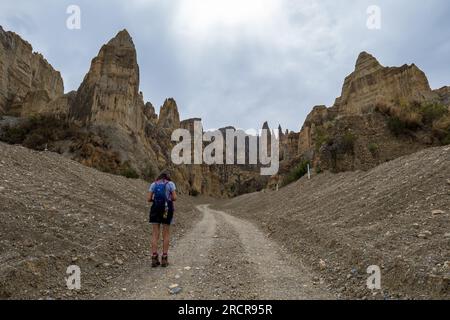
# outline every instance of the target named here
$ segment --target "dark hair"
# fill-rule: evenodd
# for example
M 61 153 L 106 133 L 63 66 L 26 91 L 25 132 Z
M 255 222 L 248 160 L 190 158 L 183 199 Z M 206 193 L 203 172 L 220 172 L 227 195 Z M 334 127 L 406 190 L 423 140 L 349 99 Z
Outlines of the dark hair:
M 158 180 L 164 180 L 162 179 L 170 181 L 171 179 L 170 180 L 170 176 L 169 172 L 165 171 L 164 171 L 160 173 L 157 179 Z

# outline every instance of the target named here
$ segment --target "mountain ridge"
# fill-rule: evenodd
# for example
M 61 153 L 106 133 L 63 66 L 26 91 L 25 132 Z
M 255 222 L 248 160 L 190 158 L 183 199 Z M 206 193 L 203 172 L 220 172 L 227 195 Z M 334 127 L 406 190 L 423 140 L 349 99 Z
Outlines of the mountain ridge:
M 354 71 L 345 78 L 340 96 L 331 107 L 315 106 L 307 117 L 299 132 L 283 132 L 279 125 L 280 158 L 281 166 L 280 174 L 271 178 L 261 177 L 257 168 L 249 166 L 201 165 L 173 166 L 170 160 L 170 151 L 173 145 L 170 138 L 172 130 L 183 127 L 190 128 L 192 120 L 182 120 L 174 98 L 167 98 L 157 114 L 152 104 L 145 101 L 139 87 L 140 77 L 136 49 L 131 36 L 126 29 L 120 31 L 100 48 L 78 90 L 64 94 L 62 78 L 40 55 L 31 55 L 32 46 L 15 34 L 0 29 L 0 53 L 10 64 L 3 64 L 0 92 L 0 114 L 24 119 L 37 116 L 56 118 L 74 131 L 87 133 L 88 136 L 50 139 L 39 133 L 27 132 L 22 139 L 2 138 L 14 143 L 22 143 L 27 139 L 38 140 L 37 148 L 49 148 L 100 170 L 127 175 L 153 176 L 162 169 L 168 168 L 179 183 L 181 192 L 193 194 L 201 193 L 218 196 L 227 196 L 269 188 L 278 188 L 288 174 L 301 162 L 308 161 L 315 170 L 347 171 L 360 169 L 367 170 L 385 161 L 429 147 L 450 141 L 450 87 L 432 90 L 425 74 L 414 64 L 397 67 L 383 67 L 371 53 L 361 52 L 356 61 Z M 28 85 L 7 85 L 12 81 L 5 81 L 5 74 L 18 76 L 22 74 L 14 63 L 18 58 L 26 61 L 37 60 L 39 65 L 43 65 L 41 77 L 37 71 L 32 74 L 40 81 L 30 81 L 31 74 L 25 74 L 22 83 L 33 83 Z M 422 111 L 429 104 L 437 104 L 440 114 L 430 122 L 424 118 L 435 109 Z M 13 58 L 11 42 L 19 44 L 24 57 Z M 401 132 L 394 132 L 389 123 L 398 120 Z M 266 121 L 262 128 L 270 129 Z

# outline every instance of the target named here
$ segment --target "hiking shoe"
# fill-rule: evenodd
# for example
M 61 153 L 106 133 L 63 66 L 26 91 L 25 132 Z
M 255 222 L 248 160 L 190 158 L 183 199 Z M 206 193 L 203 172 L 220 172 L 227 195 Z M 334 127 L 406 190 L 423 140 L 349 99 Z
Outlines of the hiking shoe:
M 158 255 L 152 255 L 152 265 L 151 263 L 152 268 L 154 268 L 160 265 L 160 263 Z
M 168 261 L 168 257 L 167 255 L 163 255 L 161 261 L 161 267 L 167 267 L 169 265 Z

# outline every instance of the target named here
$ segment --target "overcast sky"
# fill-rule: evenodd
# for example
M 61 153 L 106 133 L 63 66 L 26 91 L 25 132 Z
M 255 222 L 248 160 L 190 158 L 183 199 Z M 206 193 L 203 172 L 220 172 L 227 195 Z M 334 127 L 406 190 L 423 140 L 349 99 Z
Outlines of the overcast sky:
M 212 128 L 231 125 L 246 129 L 259 127 L 267 119 L 272 128 L 280 124 L 284 128 L 298 131 L 307 115 L 314 105 L 324 104 L 330 106 L 340 93 L 344 77 L 352 72 L 359 52 L 367 51 L 376 56 L 383 65 L 392 66 L 415 63 L 426 73 L 433 88 L 450 85 L 450 2 L 446 0 L 413 1 L 409 0 L 207 0 L 106 0 L 102 1 L 20 0 L 0 0 L 0 25 L 19 34 L 33 45 L 35 51 L 41 52 L 53 66 L 62 73 L 66 91 L 77 89 L 100 47 L 120 30 L 126 28 L 132 36 L 137 49 L 141 75 L 140 86 L 146 100 L 152 102 L 158 110 L 166 97 L 174 97 L 178 104 L 182 118 L 202 117 L 206 128 Z M 81 30 L 70 30 L 66 27 L 67 7 L 72 4 L 81 7 Z M 366 23 L 368 18 L 367 9 L 370 5 L 378 5 L 381 10 L 381 30 L 368 30 Z

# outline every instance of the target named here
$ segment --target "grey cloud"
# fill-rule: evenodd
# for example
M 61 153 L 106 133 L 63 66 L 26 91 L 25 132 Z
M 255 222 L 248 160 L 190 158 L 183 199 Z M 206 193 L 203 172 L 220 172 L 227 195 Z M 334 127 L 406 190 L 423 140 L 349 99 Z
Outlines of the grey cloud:
M 313 105 L 320 104 L 331 105 L 340 92 L 344 77 L 352 71 L 358 52 L 365 50 L 371 52 L 385 65 L 397 65 L 414 62 L 426 72 L 434 88 L 450 84 L 449 56 L 450 4 L 445 0 L 433 0 L 424 2 L 377 0 L 379 1 L 354 0 L 342 1 L 278 0 L 273 17 L 259 21 L 239 21 L 236 27 L 206 24 L 204 29 L 187 30 L 179 20 L 183 0 L 169 1 L 86 1 L 50 1 L 3 0 L 0 4 L 0 22 L 6 29 L 15 31 L 31 43 L 36 50 L 42 52 L 53 66 L 62 73 L 67 91 L 78 87 L 100 47 L 124 27 L 128 29 L 137 47 L 141 76 L 141 88 L 145 97 L 156 106 L 161 105 L 166 97 L 174 97 L 177 101 L 183 118 L 198 116 L 203 117 L 206 127 L 218 127 L 232 125 L 243 128 L 259 128 L 266 119 L 272 128 L 279 124 L 297 131 Z M 71 31 L 65 27 L 66 9 L 69 4 L 78 4 L 82 11 L 82 30 Z M 372 32 L 366 28 L 366 8 L 374 3 L 382 8 L 382 30 Z

